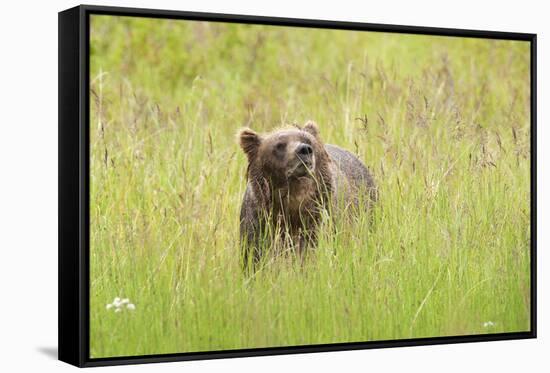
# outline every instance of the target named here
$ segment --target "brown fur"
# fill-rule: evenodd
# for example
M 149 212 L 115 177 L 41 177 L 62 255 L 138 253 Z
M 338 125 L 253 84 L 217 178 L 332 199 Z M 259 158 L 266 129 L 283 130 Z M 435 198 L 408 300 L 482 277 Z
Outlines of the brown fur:
M 301 253 L 310 245 L 315 243 L 322 211 L 328 208 L 330 203 L 337 206 L 337 199 L 341 198 L 346 205 L 356 205 L 361 190 L 367 191 L 371 200 L 376 200 L 376 189 L 372 177 L 366 168 L 355 156 L 343 149 L 330 145 L 325 145 L 320 138 L 318 126 L 310 121 L 302 128 L 284 128 L 262 136 L 249 129 L 240 130 L 238 137 L 240 144 L 248 159 L 247 185 L 241 210 L 241 238 L 245 264 L 256 263 L 266 249 L 275 247 L 293 249 Z

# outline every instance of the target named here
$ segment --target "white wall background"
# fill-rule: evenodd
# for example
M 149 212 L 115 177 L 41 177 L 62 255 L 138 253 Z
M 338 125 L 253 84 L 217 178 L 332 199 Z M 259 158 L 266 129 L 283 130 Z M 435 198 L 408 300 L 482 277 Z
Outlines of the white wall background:
M 0 16 L 0 269 L 0 371 L 68 371 L 71 367 L 56 360 L 57 340 L 57 12 L 79 4 L 75 1 L 13 1 L 3 1 Z M 194 372 L 233 371 L 366 371 L 478 372 L 550 371 L 550 337 L 547 300 L 549 276 L 544 272 L 549 260 L 546 250 L 549 242 L 550 200 L 547 193 L 550 189 L 549 171 L 543 167 L 550 163 L 548 122 L 549 118 L 550 75 L 547 69 L 550 64 L 550 23 L 544 1 L 499 1 L 489 2 L 465 0 L 446 1 L 402 0 L 363 1 L 341 0 L 331 2 L 286 0 L 257 1 L 251 0 L 218 0 L 156 1 L 134 0 L 117 1 L 100 0 L 95 4 L 184 10 L 397 24 L 512 31 L 538 33 L 538 180 L 539 338 L 535 340 L 513 341 L 281 356 L 119 367 L 107 369 L 119 371 L 174 371 L 183 369 Z

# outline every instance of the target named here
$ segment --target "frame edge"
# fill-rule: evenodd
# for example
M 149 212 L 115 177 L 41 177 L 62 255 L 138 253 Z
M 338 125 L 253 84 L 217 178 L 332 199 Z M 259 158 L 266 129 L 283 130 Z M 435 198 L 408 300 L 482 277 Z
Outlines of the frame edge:
M 118 6 L 84 5 L 79 5 L 85 12 L 90 14 L 118 16 L 129 16 L 149 18 L 181 19 L 201 21 L 222 22 L 293 27 L 351 30 L 360 31 L 383 32 L 406 34 L 416 34 L 455 37 L 463 37 L 525 41 L 531 41 L 537 34 L 520 32 L 453 28 L 434 26 L 400 25 L 396 24 L 371 23 L 356 21 L 341 21 L 326 19 L 293 18 L 289 17 L 248 15 L 227 13 L 220 13 L 193 11 L 184 11 L 171 9 L 137 8 Z
M 80 224 L 80 164 L 80 118 L 81 54 L 80 21 L 81 7 L 75 7 L 58 13 L 58 238 L 58 359 L 72 365 L 83 367 L 82 328 L 82 294 L 81 289 L 82 259 Z

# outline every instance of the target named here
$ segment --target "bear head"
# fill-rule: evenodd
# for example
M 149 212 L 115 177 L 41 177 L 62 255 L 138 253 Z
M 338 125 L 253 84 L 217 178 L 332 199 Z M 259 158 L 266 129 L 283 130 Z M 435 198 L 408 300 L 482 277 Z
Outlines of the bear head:
M 265 135 L 261 135 L 247 128 L 240 131 L 238 137 L 240 145 L 248 159 L 248 179 L 262 183 L 267 182 L 270 188 L 285 188 L 297 183 L 303 182 L 309 179 L 321 182 L 326 185 L 328 181 L 328 165 L 330 159 L 319 136 L 318 126 L 310 120 L 302 128 L 298 127 L 281 129 Z

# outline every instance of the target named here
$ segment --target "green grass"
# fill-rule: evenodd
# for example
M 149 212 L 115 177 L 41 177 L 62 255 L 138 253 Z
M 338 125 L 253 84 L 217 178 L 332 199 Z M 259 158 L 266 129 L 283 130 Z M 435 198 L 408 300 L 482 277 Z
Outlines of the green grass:
M 191 22 L 93 16 L 91 22 L 91 51 L 90 282 L 91 286 L 90 339 L 91 357 L 118 356 L 508 332 L 530 330 L 530 261 L 529 44 L 523 42 Z M 336 232 L 326 228 L 312 259 L 303 264 L 287 259 L 272 260 L 252 281 L 244 277 L 239 266 L 239 209 L 245 186 L 246 161 L 234 138 L 242 125 L 264 132 L 282 124 L 301 123 L 312 118 L 319 124 L 323 140 L 354 151 L 373 171 L 381 193 L 370 227 L 366 216 L 359 216 L 349 224 L 338 224 Z M 131 298 L 136 310 L 116 313 L 104 307 L 117 296 Z

